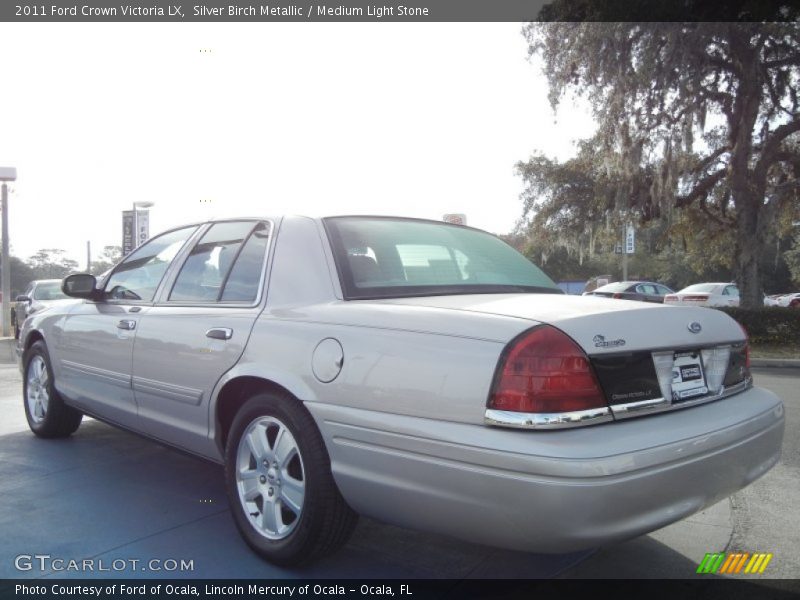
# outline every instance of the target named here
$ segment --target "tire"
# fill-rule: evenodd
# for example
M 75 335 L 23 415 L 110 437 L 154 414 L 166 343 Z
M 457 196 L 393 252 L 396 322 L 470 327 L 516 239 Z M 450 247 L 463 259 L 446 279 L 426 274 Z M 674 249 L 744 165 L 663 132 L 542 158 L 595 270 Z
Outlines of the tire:
M 228 438 L 225 455 L 225 483 L 234 520 L 244 540 L 257 554 L 277 565 L 294 566 L 312 562 L 337 550 L 349 539 L 358 517 L 341 496 L 332 476 L 329 457 L 321 436 L 312 417 L 299 402 L 288 394 L 264 393 L 250 398 L 236 414 Z
M 25 355 L 24 362 L 23 391 L 23 403 L 26 417 L 31 431 L 38 436 L 44 438 L 66 438 L 78 429 L 83 416 L 81 412 L 66 405 L 54 386 L 54 378 L 48 353 L 44 341 L 40 340 L 32 345 Z

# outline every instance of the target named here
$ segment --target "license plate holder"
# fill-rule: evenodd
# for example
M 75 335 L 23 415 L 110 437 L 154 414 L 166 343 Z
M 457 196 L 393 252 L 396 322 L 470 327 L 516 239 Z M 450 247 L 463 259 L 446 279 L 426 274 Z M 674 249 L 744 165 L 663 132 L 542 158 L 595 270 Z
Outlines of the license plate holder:
M 674 355 L 672 371 L 672 403 L 677 404 L 707 394 L 708 390 L 700 352 L 695 350 L 688 352 L 676 352 Z

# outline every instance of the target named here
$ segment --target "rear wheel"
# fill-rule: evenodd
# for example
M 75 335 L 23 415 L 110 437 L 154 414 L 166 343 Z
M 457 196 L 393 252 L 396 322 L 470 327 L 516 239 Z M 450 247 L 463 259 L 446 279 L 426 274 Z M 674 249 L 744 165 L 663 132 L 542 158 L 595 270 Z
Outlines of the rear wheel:
M 291 396 L 280 394 L 259 394 L 246 402 L 235 417 L 227 443 L 225 461 L 226 486 L 235 522 L 246 542 L 259 554 L 271 562 L 283 565 L 296 565 L 311 562 L 333 552 L 347 541 L 357 521 L 357 516 L 343 499 L 332 477 L 329 457 L 317 427 L 307 410 Z
M 66 405 L 63 400 L 55 389 L 53 375 L 48 353 L 45 343 L 41 340 L 34 343 L 25 355 L 25 363 L 23 383 L 23 392 L 25 413 L 30 429 L 38 436 L 46 438 L 56 438 L 69 436 L 79 427 L 82 417 L 82 413 L 73 408 Z

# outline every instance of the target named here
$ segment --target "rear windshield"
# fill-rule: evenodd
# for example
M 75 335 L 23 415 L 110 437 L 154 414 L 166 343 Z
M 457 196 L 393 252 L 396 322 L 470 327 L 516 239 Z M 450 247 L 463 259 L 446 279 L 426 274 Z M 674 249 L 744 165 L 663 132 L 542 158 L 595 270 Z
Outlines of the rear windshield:
M 632 284 L 629 282 L 618 282 L 614 283 L 611 283 L 604 286 L 600 287 L 595 290 L 597 292 L 618 292 L 627 290 Z
M 712 293 L 718 286 L 718 284 L 709 283 L 705 284 L 695 284 L 685 288 L 680 292 L 691 292 Z
M 403 219 L 374 217 L 336 217 L 324 219 L 345 296 L 349 299 L 355 299 L 454 294 L 520 292 L 563 293 L 543 272 L 515 250 L 494 236 L 475 229 L 442 223 Z

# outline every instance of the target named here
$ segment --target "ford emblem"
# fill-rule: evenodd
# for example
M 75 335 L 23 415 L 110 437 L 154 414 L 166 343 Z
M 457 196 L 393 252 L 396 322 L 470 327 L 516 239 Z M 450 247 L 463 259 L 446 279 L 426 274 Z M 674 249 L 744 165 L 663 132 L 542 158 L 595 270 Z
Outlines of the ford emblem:
M 695 321 L 696 322 L 691 322 L 688 326 L 689 331 L 695 334 L 699 333 L 702 329 L 702 327 L 700 323 Z

